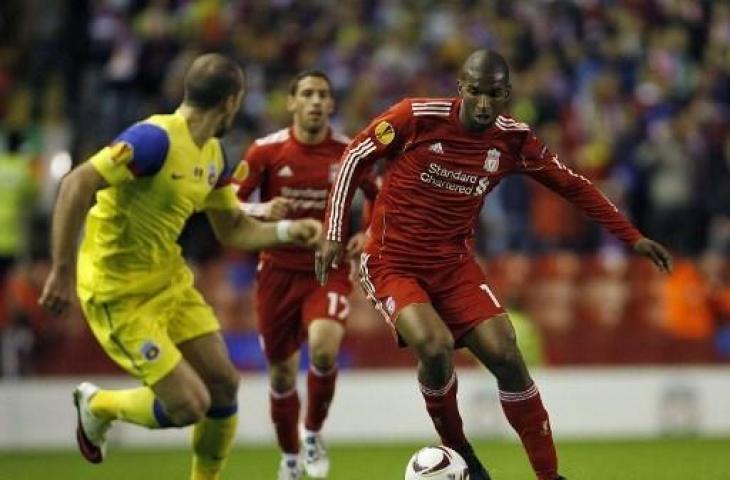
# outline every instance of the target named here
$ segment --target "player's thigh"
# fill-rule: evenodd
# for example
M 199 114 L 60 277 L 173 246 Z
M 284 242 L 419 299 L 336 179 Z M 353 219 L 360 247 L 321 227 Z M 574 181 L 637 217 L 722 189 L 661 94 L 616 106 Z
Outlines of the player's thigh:
M 396 324 L 398 334 L 406 343 L 428 355 L 441 353 L 453 349 L 453 336 L 436 310 L 430 303 L 415 303 L 406 306 L 400 312 Z
M 308 343 L 314 364 L 319 364 L 317 357 L 330 357 L 337 353 L 345 332 L 346 321 L 350 311 L 349 297 L 352 287 L 350 282 L 348 269 L 343 268 L 333 272 L 328 278 L 327 284 L 320 286 L 312 279 L 311 291 L 305 298 L 302 308 L 302 319 L 307 331 Z
M 433 305 L 440 314 L 455 340 L 457 347 L 462 347 L 467 334 L 484 322 L 505 313 L 504 309 L 489 285 L 482 270 L 474 260 L 469 259 L 459 264 L 443 270 L 430 278 L 429 291 L 433 300 Z
M 146 385 L 154 385 L 171 372 L 181 360 L 181 353 L 167 332 L 167 316 L 172 300 L 163 292 L 157 295 L 145 296 L 132 296 L 109 302 L 97 302 L 93 298 L 81 302 L 82 309 L 89 325 L 100 345 L 110 358 L 126 371 Z
M 257 313 L 257 326 L 260 342 L 266 358 L 269 364 L 284 361 L 297 351 L 306 337 L 306 332 L 302 319 L 302 302 L 313 287 L 314 276 L 306 273 L 285 270 L 274 267 L 268 263 L 263 263 L 260 268 L 257 277 L 256 309 Z
M 515 330 L 507 314 L 503 313 L 495 316 L 479 324 L 464 336 L 463 343 L 479 360 L 483 364 L 498 377 L 511 377 L 529 379 L 528 371 L 516 342 L 516 335 Z
M 431 299 L 419 283 L 415 276 L 394 268 L 386 262 L 363 253 L 360 262 L 360 284 L 367 297 L 392 329 L 398 338 L 398 342 L 402 345 L 405 339 L 399 333 L 403 310 L 408 309 L 411 305 L 429 304 Z M 408 330 L 407 334 L 412 330 L 421 330 L 415 327 L 403 327 Z M 415 319 L 406 323 L 419 323 Z M 419 317 L 414 314 L 407 317 Z M 421 309 L 414 309 L 416 314 Z

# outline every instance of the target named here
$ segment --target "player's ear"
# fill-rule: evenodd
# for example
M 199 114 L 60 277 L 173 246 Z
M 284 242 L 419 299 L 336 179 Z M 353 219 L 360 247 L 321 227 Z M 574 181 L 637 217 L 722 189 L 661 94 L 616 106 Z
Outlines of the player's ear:
M 286 107 L 288 112 L 290 113 L 294 113 L 296 109 L 296 99 L 294 95 L 288 93 L 287 98 L 287 102 Z

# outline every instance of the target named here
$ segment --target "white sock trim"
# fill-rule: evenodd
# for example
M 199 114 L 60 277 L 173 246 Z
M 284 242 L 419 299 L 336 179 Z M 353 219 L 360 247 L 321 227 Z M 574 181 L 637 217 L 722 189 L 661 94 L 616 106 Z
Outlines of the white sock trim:
M 312 374 L 318 377 L 326 377 L 331 375 L 337 371 L 338 370 L 338 366 L 339 365 L 335 364 L 329 369 L 330 370 L 324 371 L 320 369 L 316 366 L 312 364 L 311 363 L 309 370 Z
M 527 400 L 536 396 L 540 393 L 539 392 L 535 383 L 522 392 L 508 392 L 500 390 L 499 393 L 499 399 L 504 402 L 518 402 Z
M 419 382 L 420 389 L 423 394 L 427 396 L 445 396 L 448 391 L 453 387 L 457 379 L 455 369 L 450 378 L 447 382 L 446 385 L 439 389 L 432 389 L 426 386 Z
M 297 394 L 297 387 L 295 386 L 291 388 L 291 389 L 284 392 L 276 392 L 275 390 L 271 389 L 270 390 L 270 395 L 273 399 L 280 400 Z

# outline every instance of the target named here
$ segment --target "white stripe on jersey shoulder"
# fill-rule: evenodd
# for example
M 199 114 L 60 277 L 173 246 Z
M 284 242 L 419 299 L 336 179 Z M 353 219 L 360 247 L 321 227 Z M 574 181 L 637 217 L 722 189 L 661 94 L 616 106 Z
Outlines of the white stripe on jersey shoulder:
M 511 131 L 529 131 L 530 129 L 529 125 L 525 123 L 520 122 L 516 122 L 514 119 L 500 115 L 497 118 L 495 123 L 497 127 L 502 130 Z
M 288 127 L 280 130 L 255 140 L 255 145 L 265 145 L 277 143 L 281 143 L 289 139 L 290 136 Z
M 427 100 L 417 101 L 415 100 L 411 102 L 411 109 L 414 116 L 448 116 L 450 115 L 453 102 L 449 100 Z
M 333 141 L 347 145 L 351 142 L 351 140 L 348 136 L 341 133 L 333 130 L 331 134 L 331 137 Z

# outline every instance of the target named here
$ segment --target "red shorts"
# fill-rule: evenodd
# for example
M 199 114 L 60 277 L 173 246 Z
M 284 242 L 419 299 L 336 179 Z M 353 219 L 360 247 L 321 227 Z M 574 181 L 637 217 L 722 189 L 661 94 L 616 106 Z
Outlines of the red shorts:
M 326 285 L 320 286 L 315 277 L 314 272 L 286 270 L 272 266 L 269 262 L 262 262 L 259 266 L 257 296 L 257 321 L 261 344 L 267 359 L 271 362 L 281 361 L 288 358 L 299 349 L 306 336 L 307 327 L 315 319 L 331 319 L 344 325 L 349 311 L 349 302 L 348 297 L 353 289 L 348 277 L 349 268 L 344 267 L 331 271 Z
M 473 258 L 468 257 L 461 261 L 450 264 L 441 265 L 437 268 L 416 268 L 396 266 L 381 257 L 363 254 L 361 259 L 360 280 L 365 293 L 395 332 L 395 323 L 401 310 L 411 304 L 430 303 L 436 310 L 454 338 L 457 348 L 464 346 L 461 342 L 466 334 L 480 323 L 496 315 L 503 314 L 504 310 L 488 285 L 483 272 Z M 404 344 L 399 337 L 399 344 Z

